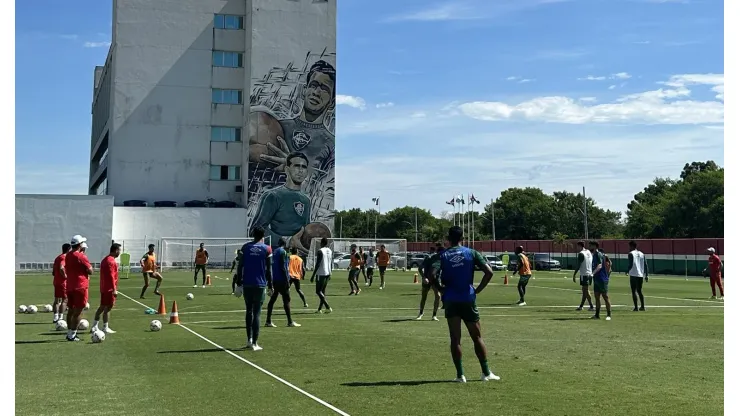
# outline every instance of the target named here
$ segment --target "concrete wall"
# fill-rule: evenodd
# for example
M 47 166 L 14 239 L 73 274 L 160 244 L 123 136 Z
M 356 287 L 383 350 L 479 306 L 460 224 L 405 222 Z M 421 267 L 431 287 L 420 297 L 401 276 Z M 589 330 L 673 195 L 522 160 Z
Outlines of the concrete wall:
M 93 263 L 99 262 L 108 252 L 112 236 L 113 214 L 113 198 L 104 196 L 34 195 L 16 195 L 15 234 L 15 260 L 16 270 L 48 268 L 43 266 L 27 264 L 28 263 L 52 263 L 54 259 L 61 251 L 62 244 L 69 241 L 73 235 L 80 234 L 88 238 L 88 256 Z
M 113 212 L 113 225 L 112 229 L 113 237 L 116 241 L 130 239 L 159 239 L 163 237 L 225 238 L 246 238 L 246 210 L 239 208 L 151 208 L 129 207 L 114 207 Z

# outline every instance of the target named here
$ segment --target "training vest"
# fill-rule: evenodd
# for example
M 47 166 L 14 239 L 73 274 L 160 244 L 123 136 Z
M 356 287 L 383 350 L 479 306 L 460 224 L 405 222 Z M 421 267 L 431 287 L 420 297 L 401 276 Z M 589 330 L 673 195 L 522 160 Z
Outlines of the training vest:
M 632 256 L 633 261 L 631 269 L 629 271 L 629 276 L 640 277 L 645 277 L 645 257 L 643 253 L 636 249 L 630 252 Z
M 320 263 L 316 265 L 317 273 L 320 276 L 327 276 L 331 275 L 332 265 L 332 251 L 328 247 L 324 247 L 319 250 L 322 254 L 323 257 Z
M 584 277 L 593 275 L 593 269 L 592 264 L 593 258 L 592 254 L 589 250 L 585 249 L 578 253 L 584 256 L 584 260 L 580 265 L 579 270 L 580 276 Z

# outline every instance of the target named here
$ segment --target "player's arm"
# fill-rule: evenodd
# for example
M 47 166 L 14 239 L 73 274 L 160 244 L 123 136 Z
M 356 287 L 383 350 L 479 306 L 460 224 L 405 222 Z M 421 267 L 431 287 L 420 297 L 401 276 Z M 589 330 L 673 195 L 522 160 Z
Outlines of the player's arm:
M 236 258 L 232 261 L 231 270 L 230 268 L 230 273 L 233 273 L 233 271 L 236 266 L 237 262 L 237 258 Z
M 243 270 L 244 254 L 236 259 L 237 263 L 237 285 L 239 286 L 243 286 Z M 244 252 L 244 247 L 243 250 Z
M 473 250 L 473 259 L 476 266 L 484 272 L 484 276 L 478 286 L 475 290 L 475 293 L 478 294 L 484 290 L 489 283 L 493 276 L 493 272 L 491 268 L 480 253 L 477 251 Z
M 83 264 L 85 267 L 88 280 L 91 274 L 93 274 L 93 269 L 91 264 L 87 258 L 85 257 L 87 256 L 83 256 Z
M 60 263 L 59 270 L 60 274 L 63 280 L 67 280 L 67 276 L 65 267 L 66 265 L 65 261 L 64 260 Z
M 145 261 L 147 258 L 147 254 L 144 254 L 140 260 L 140 265 L 143 269 L 145 266 Z
M 287 278 L 289 285 L 290 283 L 290 276 L 288 268 L 289 259 L 288 256 L 287 251 L 283 251 L 282 258 L 278 260 L 281 261 L 282 266 L 284 274 Z
M 523 254 L 519 255 L 517 255 L 517 263 L 516 270 L 512 273 L 515 274 L 519 274 L 520 270 L 522 270 L 523 264 L 522 258 Z
M 601 254 L 597 250 L 595 254 L 596 257 L 597 265 L 595 269 L 593 270 L 593 274 L 594 276 L 598 274 L 601 270 L 603 267 L 603 258 Z
M 271 272 L 272 266 L 272 254 L 271 250 L 268 249 L 265 265 L 266 265 L 266 274 L 265 274 L 268 287 L 268 288 L 271 292 L 273 289 L 273 284 Z
M 647 259 L 644 259 L 644 263 L 643 261 L 644 266 L 645 282 L 648 282 L 648 275 L 649 273 L 648 268 L 648 264 Z
M 316 254 L 316 260 L 314 265 L 314 269 L 310 280 L 313 283 L 318 271 L 319 267 L 323 260 L 323 252 L 319 249 Z
M 573 274 L 573 282 L 577 281 L 576 280 L 576 276 L 581 266 L 585 260 L 585 256 L 581 253 L 579 253 L 577 257 L 578 258 L 578 262 Z
M 209 259 L 209 255 L 208 251 L 204 249 L 204 253 L 206 258 L 206 263 L 207 263 Z
M 629 275 L 630 270 L 631 271 L 634 264 L 634 257 L 632 253 L 629 253 L 628 256 L 628 265 L 627 270 L 624 274 Z

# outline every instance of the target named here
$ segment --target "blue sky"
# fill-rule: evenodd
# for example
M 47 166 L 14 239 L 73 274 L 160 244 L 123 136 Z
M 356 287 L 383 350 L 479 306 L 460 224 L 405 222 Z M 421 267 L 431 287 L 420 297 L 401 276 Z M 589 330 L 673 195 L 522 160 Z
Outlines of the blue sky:
M 408 204 L 423 206 L 436 214 L 445 209 L 444 201 L 456 194 L 472 193 L 486 202 L 510 186 L 538 186 L 549 192 L 559 190 L 579 191 L 582 185 L 604 207 L 623 211 L 630 198 L 656 176 L 677 176 L 685 162 L 712 159 L 723 165 L 724 106 L 723 9 L 722 0 L 496 0 L 423 1 L 419 0 L 339 0 L 337 46 L 338 66 L 337 171 L 338 181 L 337 208 L 369 207 L 373 196 L 381 196 L 381 209 Z M 110 35 L 111 1 L 87 0 L 72 2 L 28 0 L 16 4 L 16 192 L 85 193 L 90 134 L 90 108 L 93 66 L 104 62 Z

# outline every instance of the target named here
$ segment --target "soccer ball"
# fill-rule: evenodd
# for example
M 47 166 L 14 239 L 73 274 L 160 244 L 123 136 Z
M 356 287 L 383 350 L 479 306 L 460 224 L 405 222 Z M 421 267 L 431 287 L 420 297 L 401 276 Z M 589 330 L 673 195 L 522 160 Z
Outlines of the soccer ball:
M 95 343 L 100 343 L 104 341 L 106 337 L 105 333 L 102 331 L 98 330 L 94 332 L 93 331 L 91 338 L 92 342 Z
M 83 319 L 79 322 L 77 330 L 78 329 L 83 331 L 88 329 L 89 327 L 89 322 L 85 319 Z
M 151 331 L 156 332 L 161 330 L 162 328 L 162 323 L 158 320 L 153 320 L 152 322 L 151 320 L 150 327 Z
M 51 305 L 48 304 L 44 306 L 44 312 L 50 313 L 53 310 L 52 305 Z
M 68 329 L 68 326 L 66 321 L 62 319 L 61 319 L 57 321 L 55 329 L 58 331 L 63 331 Z
M 18 312 L 21 313 L 26 313 L 27 311 L 27 306 L 25 305 L 20 305 L 18 309 Z
M 34 314 L 38 312 L 38 308 L 34 305 L 29 305 L 26 311 L 26 312 L 30 314 Z
M 186 296 L 187 301 L 188 300 L 192 300 L 194 299 L 194 295 L 192 293 L 188 293 Z
M 88 303 L 87 302 L 84 308 L 84 310 L 89 310 L 90 308 L 90 304 Z

